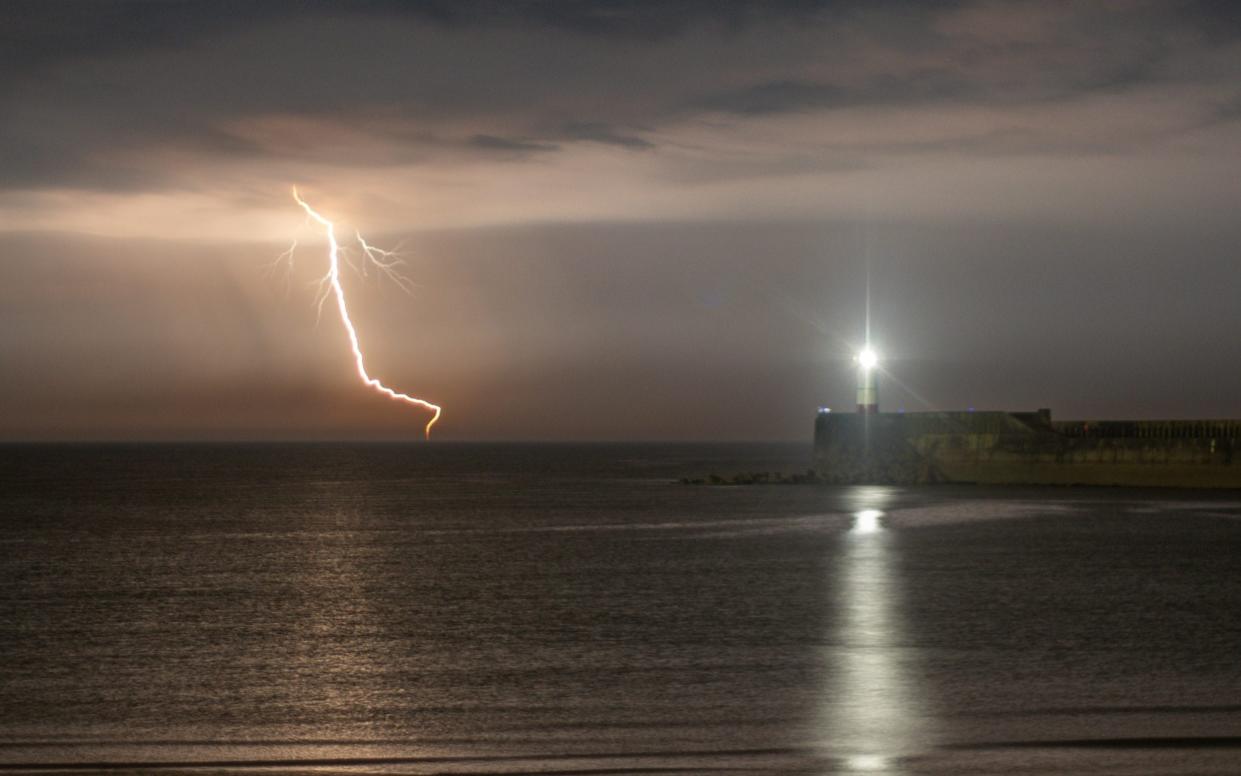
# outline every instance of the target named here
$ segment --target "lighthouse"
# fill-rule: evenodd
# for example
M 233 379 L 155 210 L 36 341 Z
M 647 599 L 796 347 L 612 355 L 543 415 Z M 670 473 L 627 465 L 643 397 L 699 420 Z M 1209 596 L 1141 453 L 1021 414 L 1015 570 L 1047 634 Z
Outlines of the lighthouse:
M 868 343 L 855 358 L 858 367 L 857 398 L 857 413 L 865 415 L 878 414 L 878 387 L 877 383 L 878 365 L 878 356 Z

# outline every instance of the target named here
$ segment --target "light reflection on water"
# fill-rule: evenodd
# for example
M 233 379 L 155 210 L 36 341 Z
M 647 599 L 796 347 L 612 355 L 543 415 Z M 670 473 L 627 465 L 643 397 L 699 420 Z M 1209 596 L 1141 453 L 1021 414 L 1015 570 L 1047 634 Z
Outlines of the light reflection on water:
M 855 522 L 851 529 L 853 533 L 862 534 L 878 532 L 881 528 L 879 522 L 879 518 L 884 514 L 878 510 L 868 509 L 857 512 L 854 516 Z
M 857 508 L 852 514 L 853 521 L 833 567 L 838 591 L 836 635 L 826 657 L 828 682 L 823 692 L 823 752 L 847 773 L 905 773 L 901 759 L 926 750 L 928 736 L 925 704 L 903 628 L 902 600 L 892 535 L 883 524 L 888 493 L 880 488 L 860 488 L 854 497 Z
M 683 488 L 673 478 L 707 471 L 771 471 L 755 453 L 717 451 L 675 448 L 314 445 L 0 449 L 0 770 L 83 770 L 82 764 L 106 763 L 113 773 L 161 762 L 178 772 L 594 772 L 935 773 L 1237 773 L 1240 627 L 1227 615 L 1241 598 L 1241 535 L 1236 498 L 1182 498 L 1136 491 L 751 487 Z

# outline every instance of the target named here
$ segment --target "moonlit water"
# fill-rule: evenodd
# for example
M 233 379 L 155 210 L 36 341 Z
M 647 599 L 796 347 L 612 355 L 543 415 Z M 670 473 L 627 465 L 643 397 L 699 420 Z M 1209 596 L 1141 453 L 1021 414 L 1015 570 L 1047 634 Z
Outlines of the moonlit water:
M 803 468 L 810 451 L 800 446 L 725 446 L 216 445 L 0 447 L 0 769 L 182 769 L 424 773 L 603 772 L 916 773 L 1236 773 L 1241 763 L 1241 495 L 1130 490 L 933 488 L 695 487 L 672 484 L 681 475 Z

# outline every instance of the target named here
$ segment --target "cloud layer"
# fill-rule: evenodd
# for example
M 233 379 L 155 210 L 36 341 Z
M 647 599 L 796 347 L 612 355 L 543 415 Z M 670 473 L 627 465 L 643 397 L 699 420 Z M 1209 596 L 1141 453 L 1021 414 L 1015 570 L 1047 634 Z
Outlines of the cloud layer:
M 356 386 L 346 348 L 331 320 L 315 329 L 312 287 L 324 250 L 288 194 L 295 182 L 319 210 L 386 246 L 405 241 L 417 290 L 411 299 L 363 278 L 348 278 L 369 365 L 388 382 L 446 405 L 440 433 L 450 438 L 806 438 L 816 404 L 850 405 L 849 354 L 860 338 L 866 263 L 874 276 L 875 331 L 893 373 L 883 389 L 888 408 L 1052 407 L 1059 417 L 1241 415 L 1236 339 L 1241 151 L 1241 12 L 1236 4 L 1167 0 L 1008 2 L 637 0 L 437 0 L 432 2 L 293 0 L 11 0 L 0 6 L 0 314 L 0 438 L 417 436 L 421 420 Z M 296 236 L 303 241 L 287 295 L 261 271 Z
M 1062 192 L 1084 182 L 1092 198 L 1134 190 L 1124 171 L 1137 166 L 1153 180 L 1145 205 L 1156 211 L 1195 196 L 1221 196 L 1226 174 L 1210 178 L 1237 143 L 1241 45 L 1236 16 L 1187 2 L 925 3 L 788 2 L 767 4 L 702 2 L 204 3 L 123 1 L 8 5 L 0 102 L 0 226 L 75 229 L 145 234 L 158 222 L 177 232 L 275 229 L 281 191 L 295 180 L 341 197 L 341 206 L 367 204 L 367 216 L 389 228 L 563 220 L 736 217 L 756 209 L 767 217 L 854 214 L 878 197 L 907 217 L 958 215 L 997 209 L 996 187 L 1019 184 L 1031 211 L 1070 217 L 1083 202 Z M 79 213 L 65 193 L 91 195 L 93 218 Z

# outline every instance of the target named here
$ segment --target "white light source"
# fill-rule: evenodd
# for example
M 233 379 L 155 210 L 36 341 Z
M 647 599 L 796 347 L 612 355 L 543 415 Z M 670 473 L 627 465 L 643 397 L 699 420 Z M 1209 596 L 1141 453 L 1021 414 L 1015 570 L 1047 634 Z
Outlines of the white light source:
M 870 370 L 877 366 L 878 362 L 878 357 L 875 351 L 868 345 L 857 355 L 857 361 L 864 370 Z

